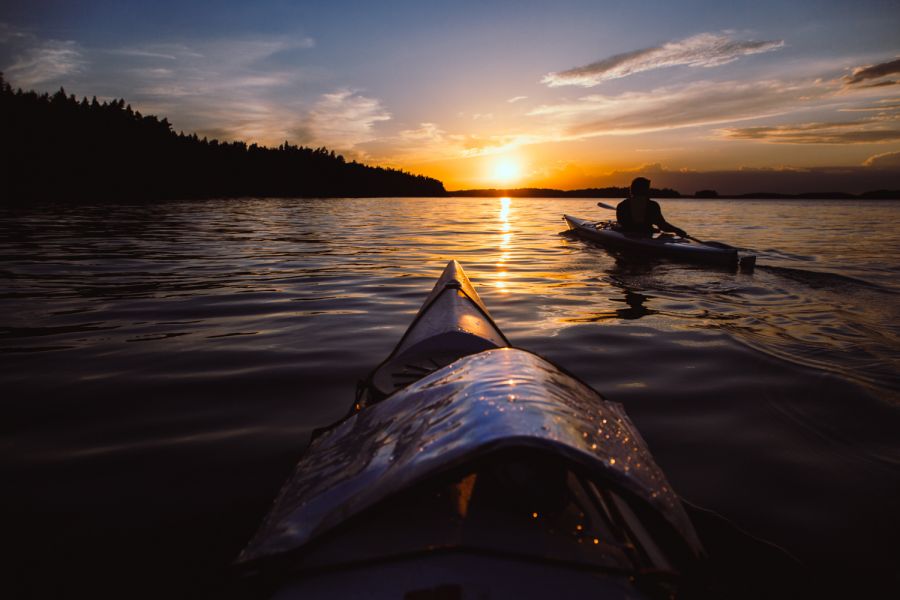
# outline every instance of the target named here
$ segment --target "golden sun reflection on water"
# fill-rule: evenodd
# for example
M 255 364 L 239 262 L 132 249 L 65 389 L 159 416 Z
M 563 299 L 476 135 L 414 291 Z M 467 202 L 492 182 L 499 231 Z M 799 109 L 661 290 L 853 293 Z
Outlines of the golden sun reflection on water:
M 510 215 L 511 197 L 501 197 L 499 215 L 501 238 L 499 246 L 500 251 L 500 255 L 496 265 L 498 270 L 495 284 L 498 289 L 504 293 L 509 293 L 507 277 L 510 275 L 506 269 L 506 264 L 510 257 L 510 251 L 512 239 L 512 226 L 510 220 Z

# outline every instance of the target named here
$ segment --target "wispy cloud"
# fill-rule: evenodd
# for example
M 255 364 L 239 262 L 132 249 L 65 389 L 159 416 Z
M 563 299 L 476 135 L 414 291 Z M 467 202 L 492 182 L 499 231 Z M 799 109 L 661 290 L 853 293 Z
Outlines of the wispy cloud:
M 864 105 L 839 108 L 839 112 L 873 112 L 886 113 L 889 111 L 900 109 L 900 99 L 896 98 L 886 98 L 877 100 L 871 105 Z
M 425 140 L 435 142 L 440 142 L 444 141 L 446 134 L 437 124 L 430 122 L 423 122 L 417 129 L 403 130 L 399 132 L 399 137 L 406 140 L 417 141 Z
M 512 150 L 525 145 L 549 141 L 547 137 L 537 134 L 489 134 L 451 133 L 443 129 L 437 123 L 427 122 L 414 129 L 403 130 L 396 134 L 379 136 L 378 140 L 364 146 L 378 159 L 390 162 L 397 161 L 431 162 L 498 154 Z
M 508 99 L 507 102 L 512 104 L 526 99 L 528 98 L 527 96 L 523 96 L 519 95 L 521 96 L 515 96 Z
M 527 113 L 555 127 L 569 138 L 616 134 L 632 134 L 753 119 L 780 114 L 828 93 L 828 88 L 813 82 L 795 83 L 772 81 L 748 83 L 734 81 L 730 82 L 698 82 L 686 85 L 659 88 L 646 92 L 631 92 L 615 95 L 589 95 L 572 102 L 542 105 Z
M 123 49 L 118 49 L 111 52 L 125 56 L 137 57 L 141 58 L 162 59 L 172 61 L 176 60 L 179 56 L 176 54 L 171 54 L 136 48 L 127 48 Z
M 19 86 L 29 88 L 46 84 L 56 86 L 70 76 L 83 70 L 87 63 L 82 47 L 76 41 L 54 39 L 42 40 L 29 31 L 17 29 L 5 24 L 0 24 L 0 45 L 2 45 L 2 67 L 7 79 Z
M 511 130 L 496 130 L 492 133 L 447 133 L 434 124 L 405 132 L 399 140 L 381 139 L 379 156 L 403 158 L 414 155 L 444 159 L 480 156 L 509 152 L 525 145 L 575 141 L 601 136 L 627 136 L 694 127 L 703 129 L 697 135 L 707 139 L 715 137 L 736 142 L 765 141 L 785 143 L 872 143 L 896 140 L 897 99 L 874 96 L 872 90 L 847 90 L 840 79 L 806 73 L 803 78 L 795 80 L 699 82 L 661 87 L 646 91 L 614 94 L 590 94 L 580 98 L 536 106 L 526 113 L 526 120 Z M 784 120 L 800 114 L 820 114 L 816 123 L 805 122 L 800 126 L 783 125 Z M 752 127 L 737 127 L 744 122 L 776 118 L 783 123 Z M 823 116 L 847 111 L 843 117 L 827 123 Z M 846 117 L 851 113 L 866 118 Z
M 900 170 L 900 151 L 893 151 L 874 155 L 865 160 L 863 164 L 864 166 L 876 169 L 889 169 Z
M 882 81 L 872 82 L 872 80 L 877 80 L 895 74 L 900 74 L 900 58 L 878 64 L 861 66 L 854 69 L 850 75 L 844 77 L 844 83 L 849 86 L 861 85 L 875 87 L 879 87 L 889 85 L 897 85 L 898 81 Z
M 726 129 L 721 132 L 723 136 L 730 139 L 763 141 L 763 142 L 787 144 L 856 144 L 893 142 L 900 140 L 900 117 L 895 115 L 891 117 L 874 118 L 840 122 L 820 122 L 775 126 L 764 126 Z
M 167 116 L 177 129 L 196 132 L 200 136 L 230 140 L 240 139 L 272 146 L 286 140 L 297 143 L 299 134 L 310 136 L 302 121 L 317 99 L 317 95 L 306 90 L 309 76 L 301 57 L 311 43 L 303 38 L 283 37 L 198 40 L 192 43 L 161 42 L 99 50 L 95 51 L 96 67 L 82 78 L 83 86 L 102 96 L 118 96 L 126 88 L 128 101 L 143 112 Z M 291 60 L 284 60 L 285 53 L 289 53 Z
M 651 70 L 682 65 L 693 67 L 714 67 L 732 62 L 743 56 L 773 51 L 784 46 L 784 41 L 743 41 L 735 40 L 724 34 L 703 33 L 678 41 L 668 42 L 660 46 L 642 49 L 615 55 L 584 66 L 547 74 L 541 81 L 551 87 L 571 85 L 586 87 L 594 87 L 606 81 L 626 77 L 630 75 Z
M 313 107 L 305 124 L 314 140 L 339 148 L 349 148 L 374 139 L 375 135 L 374 128 L 377 123 L 390 120 L 392 116 L 382 105 L 380 100 L 364 96 L 352 90 L 345 89 L 331 93 L 323 94 Z
M 458 152 L 465 157 L 469 157 L 500 154 L 505 153 L 525 145 L 551 141 L 555 141 L 555 137 L 540 133 L 516 134 L 505 134 L 477 135 L 478 134 L 458 135 L 452 138 L 456 144 Z
M 352 151 L 356 145 L 373 140 L 377 123 L 392 119 L 380 100 L 334 83 L 334 75 L 308 65 L 310 49 L 316 47 L 313 37 L 294 35 L 197 40 L 190 42 L 160 42 L 84 50 L 75 43 L 40 39 L 26 32 L 0 27 L 0 44 L 15 45 L 14 55 L 4 65 L 0 54 L 0 67 L 14 85 L 40 88 L 42 84 L 65 85 L 68 90 L 107 98 L 124 96 L 140 112 L 168 117 L 176 128 L 208 137 L 276 145 L 286 140 L 296 143 L 322 145 L 341 151 Z
M 716 126 L 783 115 L 830 103 L 840 87 L 836 82 L 817 80 L 800 81 L 724 82 L 701 81 L 683 85 L 662 87 L 644 92 L 630 92 L 612 95 L 592 94 L 570 101 L 539 105 L 525 114 L 530 119 L 514 131 L 479 134 L 448 133 L 435 126 L 404 132 L 403 140 L 382 139 L 382 156 L 405 156 L 411 154 L 444 158 L 461 158 L 505 153 L 526 145 L 582 140 L 600 136 L 633 135 L 691 127 Z M 884 118 L 881 113 L 874 118 Z

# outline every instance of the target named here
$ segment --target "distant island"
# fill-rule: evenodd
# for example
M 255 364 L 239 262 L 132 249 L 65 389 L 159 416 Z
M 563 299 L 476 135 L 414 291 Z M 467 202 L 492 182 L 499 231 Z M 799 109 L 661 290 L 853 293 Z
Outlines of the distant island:
M 857 194 L 841 192 L 816 192 L 796 194 L 789 194 L 770 192 L 758 192 L 734 195 L 721 195 L 713 190 L 696 191 L 693 195 L 683 194 L 673 189 L 667 188 L 658 189 L 651 188 L 651 198 L 696 198 L 719 199 L 900 199 L 900 190 L 875 190 Z M 562 190 L 547 188 L 483 189 L 460 190 L 447 192 L 448 196 L 469 197 L 534 197 L 557 198 L 626 198 L 630 190 L 626 187 L 606 187 L 604 188 L 589 188 L 573 190 Z
M 314 149 L 285 143 L 275 148 L 198 138 L 196 134 L 175 133 L 167 119 L 136 112 L 122 99 L 103 102 L 67 96 L 64 88 L 52 95 L 14 89 L 0 76 L 0 128 L 3 132 L 0 154 L 4 170 L 1 184 L 5 200 L 26 201 L 38 199 L 141 200 L 257 196 L 280 197 L 310 197 L 447 196 L 443 184 L 435 179 L 396 170 L 350 162 L 323 147 Z

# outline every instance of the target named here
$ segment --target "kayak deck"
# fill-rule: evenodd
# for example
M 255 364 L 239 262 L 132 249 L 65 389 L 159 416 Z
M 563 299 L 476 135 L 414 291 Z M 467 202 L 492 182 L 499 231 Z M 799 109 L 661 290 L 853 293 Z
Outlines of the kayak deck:
M 650 572 L 672 581 L 704 553 L 683 506 L 620 405 L 604 401 L 596 392 L 537 356 L 518 349 L 500 348 L 464 357 L 358 413 L 315 439 L 283 489 L 260 529 L 239 557 L 239 563 L 285 583 L 282 598 L 329 597 L 401 597 L 419 588 L 453 583 L 470 591 L 491 590 L 489 597 L 504 597 L 512 573 L 525 588 L 541 589 L 544 575 L 560 583 L 570 573 L 567 589 L 590 595 L 602 590 L 611 598 L 643 598 L 633 587 L 633 578 Z M 378 573 L 397 572 L 406 566 L 417 571 L 396 581 L 381 580 L 373 590 L 357 589 L 359 580 L 378 581 Z M 476 556 L 482 569 L 465 570 Z M 542 597 L 535 592 L 517 597 Z
M 510 346 L 509 342 L 497 326 L 459 263 L 451 259 L 410 325 L 392 352 L 371 374 L 358 399 L 359 408 L 388 396 L 396 390 L 461 357 L 490 349 Z
M 594 391 L 534 354 L 506 347 L 469 356 L 438 370 L 379 403 L 357 413 L 332 430 L 315 439 L 276 502 L 263 527 L 241 556 L 243 561 L 299 547 L 393 493 L 408 488 L 430 475 L 504 448 L 530 448 L 561 456 L 655 506 L 686 538 L 693 539 L 691 526 L 679 502 L 639 435 L 619 405 L 605 401 Z

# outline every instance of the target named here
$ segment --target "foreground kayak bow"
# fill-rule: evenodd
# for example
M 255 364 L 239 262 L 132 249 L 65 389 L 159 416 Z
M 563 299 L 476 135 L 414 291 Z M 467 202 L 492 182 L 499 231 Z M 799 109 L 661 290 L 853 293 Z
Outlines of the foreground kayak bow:
M 388 357 L 373 372 L 366 385 L 361 391 L 361 406 L 381 399 L 407 384 L 461 357 L 490 349 L 510 346 L 509 342 L 493 321 L 483 303 L 458 262 L 454 260 L 449 263 L 398 344 Z
M 537 355 L 509 347 L 457 262 L 451 262 L 397 347 L 374 372 L 364 390 L 361 410 L 314 439 L 255 536 L 238 559 L 247 571 L 259 574 L 277 598 L 326 597 L 344 598 L 453 597 L 548 597 L 564 590 L 567 595 L 632 599 L 672 593 L 704 552 L 686 512 L 621 406 L 607 401 L 587 385 Z M 416 365 L 425 375 L 404 387 L 403 383 Z

